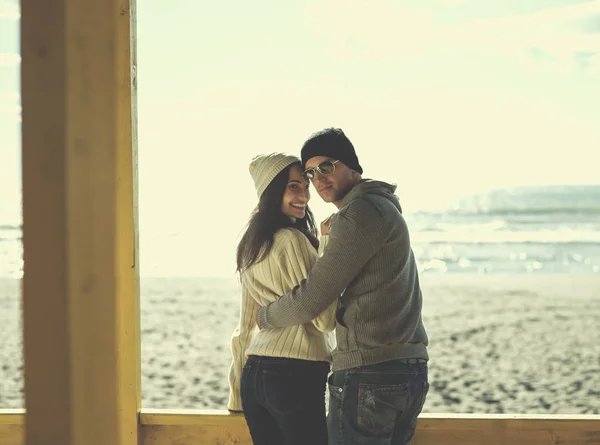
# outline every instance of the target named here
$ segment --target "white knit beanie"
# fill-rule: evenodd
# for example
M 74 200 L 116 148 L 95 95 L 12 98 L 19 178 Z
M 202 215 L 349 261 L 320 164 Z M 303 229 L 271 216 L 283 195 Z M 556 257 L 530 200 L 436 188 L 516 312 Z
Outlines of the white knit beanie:
M 272 154 L 259 155 L 252 159 L 249 168 L 250 173 L 254 181 L 255 186 L 258 198 L 260 198 L 265 190 L 271 182 L 280 172 L 293 163 L 300 162 L 300 158 L 283 153 L 270 153 Z

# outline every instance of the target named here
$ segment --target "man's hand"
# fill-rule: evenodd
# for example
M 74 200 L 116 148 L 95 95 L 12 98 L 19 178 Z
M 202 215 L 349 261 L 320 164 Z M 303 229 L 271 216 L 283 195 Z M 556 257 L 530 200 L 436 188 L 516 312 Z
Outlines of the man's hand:
M 331 215 L 321 223 L 321 235 L 328 235 L 329 233 L 331 222 L 332 219 L 335 214 L 333 214 Z

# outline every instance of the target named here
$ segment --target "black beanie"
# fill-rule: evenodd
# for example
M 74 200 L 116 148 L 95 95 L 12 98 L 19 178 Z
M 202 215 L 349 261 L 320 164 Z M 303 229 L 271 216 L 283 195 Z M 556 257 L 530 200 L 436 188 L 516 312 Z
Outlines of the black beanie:
M 307 161 L 313 157 L 320 156 L 329 157 L 342 162 L 350 168 L 362 174 L 363 170 L 360 165 L 353 146 L 351 142 L 341 129 L 337 128 L 327 128 L 311 135 L 304 144 L 301 150 L 301 160 L 304 167 Z

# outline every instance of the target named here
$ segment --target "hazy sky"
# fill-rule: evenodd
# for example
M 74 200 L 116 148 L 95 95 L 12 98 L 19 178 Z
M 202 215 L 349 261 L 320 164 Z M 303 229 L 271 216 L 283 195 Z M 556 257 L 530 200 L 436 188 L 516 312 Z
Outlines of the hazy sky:
M 445 202 L 450 195 L 499 185 L 538 184 L 599 183 L 600 113 L 600 1 L 554 0 L 468 0 L 360 1 L 346 0 L 222 2 L 138 0 L 139 150 L 142 233 L 196 231 L 201 242 L 211 237 L 210 249 L 219 251 L 217 263 L 231 257 L 234 240 L 256 199 L 247 168 L 251 158 L 258 153 L 278 151 L 297 153 L 309 133 L 327 126 L 341 126 L 353 141 L 366 175 L 395 182 L 406 211 Z M 19 188 L 18 117 L 18 1 L 0 0 L 0 207 L 17 209 L 10 198 Z M 319 218 L 334 209 L 319 204 L 316 194 L 312 203 Z

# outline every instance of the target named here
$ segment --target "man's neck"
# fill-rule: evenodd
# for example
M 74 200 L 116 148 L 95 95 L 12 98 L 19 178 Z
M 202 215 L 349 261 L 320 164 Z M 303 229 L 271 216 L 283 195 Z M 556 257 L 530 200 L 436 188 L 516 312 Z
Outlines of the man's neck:
M 362 179 L 360 176 L 354 183 L 347 191 L 342 198 L 341 197 L 338 201 L 334 201 L 333 204 L 339 209 L 342 207 L 343 203 L 343 201 L 349 193 L 353 190 L 355 186 L 359 184 L 359 183 Z

